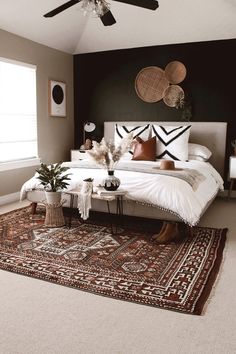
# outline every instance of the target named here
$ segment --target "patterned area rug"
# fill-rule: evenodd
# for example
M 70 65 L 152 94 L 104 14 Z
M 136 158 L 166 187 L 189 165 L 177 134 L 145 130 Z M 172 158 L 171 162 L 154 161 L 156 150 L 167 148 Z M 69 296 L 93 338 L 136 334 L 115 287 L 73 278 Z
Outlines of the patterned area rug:
M 158 245 L 151 242 L 151 230 L 140 232 L 139 226 L 133 227 L 118 228 L 116 235 L 112 234 L 110 227 L 103 223 L 91 221 L 81 224 L 77 218 L 72 219 L 72 228 L 44 228 L 44 209 L 40 208 L 36 215 L 32 216 L 30 208 L 26 207 L 0 216 L 0 268 L 6 270 L 68 286 L 109 297 L 191 314 L 201 314 L 204 305 L 211 290 L 221 262 L 227 229 L 219 229 L 194 227 L 192 237 L 188 237 L 178 243 L 172 243 L 165 245 Z

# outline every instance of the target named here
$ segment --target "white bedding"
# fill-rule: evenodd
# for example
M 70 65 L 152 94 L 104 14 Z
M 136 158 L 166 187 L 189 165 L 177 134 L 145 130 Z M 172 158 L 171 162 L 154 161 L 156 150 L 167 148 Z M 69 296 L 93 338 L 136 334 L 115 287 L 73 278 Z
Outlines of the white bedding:
M 116 167 L 123 168 L 115 170 L 115 175 L 121 180 L 121 184 L 120 188 L 127 190 L 127 199 L 140 203 L 146 204 L 166 210 L 176 215 L 186 223 L 192 226 L 196 225 L 208 204 L 216 195 L 219 189 L 223 189 L 223 180 L 216 170 L 208 162 L 194 161 L 185 162 L 179 161 L 174 162 L 177 168 L 188 168 L 197 170 L 205 177 L 196 190 L 194 191 L 190 185 L 185 181 L 175 177 L 163 175 L 130 171 L 131 166 L 139 168 L 139 167 L 148 169 L 159 166 L 159 162 L 143 161 L 131 161 L 121 160 Z M 102 179 L 106 177 L 106 170 L 100 168 L 95 166 L 93 161 L 87 160 L 62 163 L 70 168 L 68 172 L 72 173 L 68 191 L 79 187 L 84 179 L 90 177 L 94 178 L 94 186 L 98 186 Z M 37 189 L 42 189 L 39 181 L 35 176 L 22 185 L 21 196 L 21 200 L 26 197 L 27 191 L 31 191 Z M 122 170 L 127 166 L 129 171 Z

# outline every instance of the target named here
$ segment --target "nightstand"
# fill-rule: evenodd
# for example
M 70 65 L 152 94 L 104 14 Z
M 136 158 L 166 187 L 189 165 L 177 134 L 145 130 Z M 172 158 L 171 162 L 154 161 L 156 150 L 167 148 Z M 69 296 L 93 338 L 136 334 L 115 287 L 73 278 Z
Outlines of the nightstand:
M 71 161 L 82 160 L 87 158 L 87 154 L 86 150 L 71 150 Z
M 230 156 L 229 165 L 229 177 L 231 181 L 230 183 L 230 187 L 228 193 L 228 198 L 230 198 L 234 183 L 234 182 L 236 178 L 236 156 Z

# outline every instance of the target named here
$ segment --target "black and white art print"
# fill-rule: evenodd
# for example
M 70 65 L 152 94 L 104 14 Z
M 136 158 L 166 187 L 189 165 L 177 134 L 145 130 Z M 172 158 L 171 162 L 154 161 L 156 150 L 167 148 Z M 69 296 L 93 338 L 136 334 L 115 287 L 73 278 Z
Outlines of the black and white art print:
M 66 115 L 66 84 L 63 82 L 51 80 L 49 80 L 49 114 L 50 116 L 61 117 L 65 117 Z

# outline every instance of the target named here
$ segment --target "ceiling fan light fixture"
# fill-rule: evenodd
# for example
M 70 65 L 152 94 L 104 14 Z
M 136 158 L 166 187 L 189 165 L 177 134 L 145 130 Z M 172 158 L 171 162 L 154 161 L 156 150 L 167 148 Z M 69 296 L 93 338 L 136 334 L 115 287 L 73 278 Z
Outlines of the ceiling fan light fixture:
M 88 14 L 93 12 L 95 8 L 94 3 L 94 1 L 88 0 L 82 0 L 81 3 L 81 9 L 83 12 L 84 16 L 88 15 Z
M 85 16 L 91 13 L 92 13 L 94 17 L 101 17 L 110 10 L 110 5 L 104 0 L 82 0 L 81 3 L 81 9 L 83 12 Z
M 108 3 L 104 0 L 99 0 L 97 1 L 96 2 L 96 15 L 97 13 L 98 17 L 100 17 L 104 16 L 110 9 L 110 4 Z
M 110 4 L 105 1 L 107 0 L 70 0 L 65 3 L 43 15 L 46 18 L 50 18 L 55 16 L 75 5 L 79 3 L 81 4 L 81 9 L 85 16 L 90 13 L 92 13 L 94 17 L 99 17 L 104 26 L 108 26 L 115 25 L 116 21 L 110 9 Z M 151 10 L 156 10 L 159 6 L 157 0 L 114 0 L 119 2 L 144 8 Z

